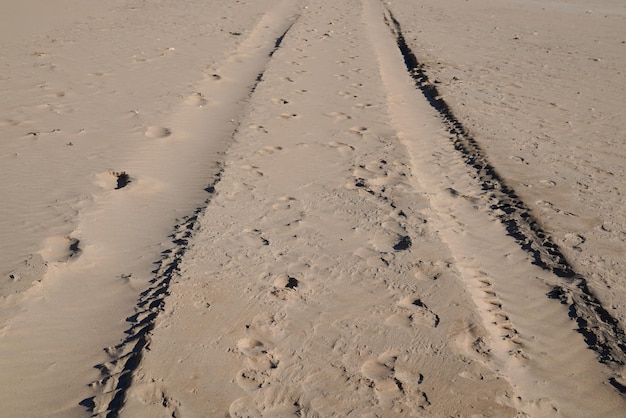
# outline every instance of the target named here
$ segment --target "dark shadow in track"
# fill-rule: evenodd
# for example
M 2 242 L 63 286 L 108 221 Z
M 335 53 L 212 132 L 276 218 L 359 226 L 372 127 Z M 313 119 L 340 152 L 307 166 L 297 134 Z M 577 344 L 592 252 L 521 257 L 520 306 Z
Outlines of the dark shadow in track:
M 162 253 L 162 258 L 157 269 L 152 272 L 155 276 L 151 281 L 151 287 L 140 294 L 134 315 L 126 319 L 132 325 L 125 332 L 128 336 L 118 345 L 110 349 L 105 350 L 112 359 L 108 362 L 94 366 L 101 371 L 101 379 L 92 383 L 92 386 L 102 386 L 104 395 L 112 394 L 112 399 L 103 405 L 99 405 L 97 395 L 83 400 L 79 403 L 95 416 L 101 416 L 105 414 L 106 418 L 117 418 L 125 404 L 128 391 L 133 382 L 133 375 L 141 363 L 144 352 L 148 349 L 151 341 L 151 333 L 154 328 L 157 316 L 164 308 L 172 279 L 178 275 L 179 267 L 188 248 L 189 241 L 193 234 L 200 214 L 208 207 L 216 190 L 216 186 L 221 179 L 222 168 L 215 175 L 211 183 L 204 190 L 211 195 L 200 207 L 195 210 L 193 215 L 183 219 L 183 222 L 175 227 L 175 231 L 171 236 L 174 247 Z M 272 57 L 295 22 L 294 22 L 275 40 L 274 47 L 268 54 L 268 60 Z M 263 80 L 264 70 L 257 75 L 254 83 L 250 88 L 250 95 L 252 95 L 259 83 Z M 234 128 L 233 136 L 237 133 L 238 128 Z
M 530 210 L 510 186 L 508 186 L 487 159 L 486 154 L 455 115 L 434 83 L 430 81 L 424 65 L 420 63 L 403 36 L 401 25 L 386 6 L 385 22 L 394 35 L 408 72 L 427 101 L 441 116 L 448 129 L 455 149 L 461 153 L 466 164 L 473 169 L 486 195 L 491 214 L 499 219 L 523 250 L 531 255 L 534 264 L 564 279 L 564 286 L 556 286 L 547 296 L 556 299 L 569 307 L 569 316 L 578 323 L 577 331 L 582 334 L 588 346 L 597 353 L 600 363 L 626 365 L 626 338 L 618 320 L 608 312 L 588 286 L 586 279 L 576 273 L 559 248 L 542 228 Z

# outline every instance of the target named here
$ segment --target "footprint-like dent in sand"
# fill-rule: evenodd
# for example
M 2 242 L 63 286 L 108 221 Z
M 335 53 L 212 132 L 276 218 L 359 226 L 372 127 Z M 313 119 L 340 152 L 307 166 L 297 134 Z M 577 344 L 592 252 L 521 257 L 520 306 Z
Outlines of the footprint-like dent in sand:
M 407 235 L 405 236 L 401 236 L 398 241 L 392 248 L 396 251 L 403 251 L 408 249 L 411 247 L 412 243 L 411 237 Z
M 543 179 L 538 181 L 538 184 L 541 186 L 549 188 L 555 187 L 557 184 L 557 183 L 551 180 L 550 180 Z
M 412 322 L 411 318 L 409 316 L 402 314 L 392 314 L 392 315 L 388 317 L 385 321 L 386 324 L 391 326 L 395 326 L 399 327 L 408 328 L 411 326 Z
M 404 308 L 413 308 L 417 307 L 421 308 L 425 308 L 425 304 L 420 300 L 422 299 L 411 297 L 405 297 L 398 302 L 398 306 Z
M 262 125 L 256 124 L 252 124 L 248 127 L 252 130 L 258 131 L 264 133 L 268 133 L 269 131 Z
M 169 137 L 172 133 L 171 129 L 165 127 L 159 126 L 151 126 L 147 128 L 145 132 L 145 136 L 152 139 L 157 139 L 162 138 Z
M 96 177 L 96 181 L 98 185 L 104 189 L 109 190 L 118 190 L 126 187 L 134 180 L 128 173 L 124 171 L 119 171 L 111 170 L 106 172 L 98 174 Z
M 342 112 L 328 112 L 330 113 L 325 113 L 325 116 L 330 117 L 338 121 L 343 121 L 352 119 L 353 118 L 349 115 Z
M 372 248 L 365 246 L 367 247 L 362 247 L 354 251 L 353 254 L 366 261 L 367 265 L 371 267 L 383 267 L 388 265 L 384 257 L 384 253 L 381 252 L 374 248 Z
M 29 288 L 33 283 L 41 281 L 45 274 L 47 269 L 47 263 L 44 259 L 41 254 L 31 254 L 14 270 L 7 275 L 9 280 L 4 282 L 5 285 L 8 290 L 14 293 L 18 293 Z
M 582 252 L 581 245 L 585 243 L 587 239 L 583 235 L 579 234 L 567 233 L 561 241 L 565 247 L 570 247 L 577 251 Z
M 270 244 L 269 240 L 263 237 L 261 230 L 252 228 L 245 228 L 242 232 L 242 242 L 252 246 L 257 246 L 260 242 L 263 246 L 267 246 Z M 262 177 L 262 172 L 261 175 Z
M 238 418 L 261 418 L 262 414 L 258 410 L 254 402 L 251 398 L 247 397 L 241 397 L 236 400 L 230 405 L 228 413 L 229 417 Z
M 424 376 L 419 373 L 406 369 L 400 364 L 398 368 L 398 356 L 392 352 L 387 352 L 375 359 L 370 359 L 364 362 L 361 368 L 361 372 L 364 377 L 372 381 L 372 385 L 370 387 L 374 388 L 380 406 L 385 409 L 392 410 L 398 402 L 407 403 L 413 407 L 422 409 L 430 405 L 427 394 L 418 388 L 423 382 Z
M 429 309 L 425 303 L 420 299 L 415 297 L 410 296 L 402 299 L 398 302 L 397 306 L 402 309 L 406 313 L 408 313 L 407 319 L 412 323 L 417 323 L 434 328 L 438 327 L 440 320 L 439 316 Z M 389 324 L 389 321 L 395 322 L 395 326 L 401 324 L 399 317 L 392 320 L 393 316 L 387 319 Z
M 74 260 L 78 258 L 82 251 L 79 246 L 80 240 L 70 236 L 56 236 L 47 238 L 44 243 L 44 247 L 40 252 L 41 257 L 48 263 L 61 262 L 66 262 Z
M 246 392 L 250 392 L 261 388 L 267 377 L 264 373 L 251 369 L 243 369 L 237 373 L 236 380 L 237 384 Z
M 337 94 L 345 98 L 349 98 L 347 99 L 354 98 L 358 98 L 358 96 L 354 94 L 349 91 L 342 90 L 337 92 Z
M 259 167 L 254 165 L 249 164 L 245 164 L 241 166 L 240 166 L 242 170 L 244 170 L 259 177 L 263 177 L 264 176 L 263 172 L 259 170 Z
M 361 371 L 364 376 L 371 380 L 376 381 L 392 377 L 393 373 L 393 367 L 383 364 L 377 360 L 372 359 L 367 361 L 361 366 Z
M 341 154 L 344 155 L 349 154 L 355 151 L 355 147 L 349 144 L 341 142 L 333 141 L 331 141 L 326 144 L 326 146 L 337 151 Z
M 258 151 L 257 152 L 262 155 L 271 155 L 277 152 L 283 151 L 283 147 L 279 146 L 267 146 L 262 148 Z
M 208 104 L 208 101 L 201 92 L 195 92 L 191 94 L 185 99 L 185 103 L 189 105 L 198 107 L 202 107 Z
M 282 288 L 293 289 L 297 288 L 299 284 L 298 280 L 286 274 L 282 274 L 280 275 L 279 275 L 274 279 L 273 284 L 276 288 Z
M 123 172 L 114 172 L 110 173 L 116 178 L 116 183 L 115 190 L 117 190 L 121 189 L 125 187 L 132 182 L 131 178 L 126 172 L 122 171 Z
M 333 141 L 331 141 L 326 144 L 330 147 L 337 149 L 341 151 L 354 151 L 355 147 L 349 144 L 341 142 Z
M 247 338 L 242 338 L 237 343 L 237 347 L 239 351 L 243 354 L 248 357 L 254 357 L 262 355 L 267 353 L 267 349 L 261 341 L 255 339 Z
M 2 119 L 4 120 L 0 120 L 0 127 L 11 127 L 20 125 L 23 121 L 12 119 Z
M 292 208 L 292 204 L 298 199 L 288 196 L 283 196 L 279 198 L 278 198 L 276 202 L 272 204 L 272 208 L 275 210 L 286 210 Z
M 235 378 L 236 383 L 245 391 L 249 392 L 254 391 L 264 386 L 271 374 L 272 370 L 276 369 L 279 362 L 270 354 L 268 349 L 263 342 L 257 339 L 247 337 L 240 339 L 237 343 L 237 350 L 245 356 L 245 361 L 246 367 L 238 372 Z
M 270 295 L 280 300 L 284 301 L 293 296 L 298 288 L 301 284 L 301 282 L 295 278 L 286 274 L 280 274 L 274 278 L 273 283 L 272 281 L 273 287 L 269 292 Z
M 369 130 L 367 127 L 360 126 L 357 126 L 350 128 L 349 131 L 351 133 L 357 134 L 362 136 L 366 134 Z

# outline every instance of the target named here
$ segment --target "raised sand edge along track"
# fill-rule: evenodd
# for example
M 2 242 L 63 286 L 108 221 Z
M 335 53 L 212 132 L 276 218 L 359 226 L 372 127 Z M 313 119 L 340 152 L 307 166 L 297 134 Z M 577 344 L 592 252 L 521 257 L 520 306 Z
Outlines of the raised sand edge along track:
M 621 404 L 616 376 L 596 362 L 570 324 L 573 315 L 589 347 L 595 350 L 600 362 L 621 365 L 623 353 L 621 328 L 608 315 L 539 226 L 521 200 L 502 181 L 481 150 L 429 84 L 414 55 L 403 41 L 400 25 L 387 8 L 374 1 L 361 2 L 363 26 L 351 27 L 339 18 L 349 5 L 334 7 L 335 15 L 312 6 L 285 39 L 288 50 L 279 49 L 275 58 L 299 66 L 319 53 L 318 40 L 369 39 L 378 59 L 391 121 L 404 145 L 385 145 L 394 157 L 405 147 L 411 156 L 410 194 L 427 196 L 430 206 L 420 212 L 450 249 L 452 266 L 476 307 L 481 321 L 463 327 L 462 356 L 483 365 L 513 387 L 491 401 L 529 415 L 578 413 L 582 408 L 601 409 L 609 416 Z M 159 302 L 157 311 L 163 311 L 166 319 L 156 320 L 148 361 L 132 368 L 136 385 L 125 388 L 130 393 L 129 416 L 140 408 L 164 408 L 174 415 L 196 410 L 201 404 L 217 414 L 225 400 L 231 416 L 316 413 L 316 395 L 299 388 L 294 358 L 285 358 L 286 352 L 313 365 L 299 367 L 304 375 L 318 360 L 306 348 L 295 348 L 293 337 L 283 334 L 285 325 L 297 334 L 299 328 L 285 319 L 302 308 L 285 308 L 267 324 L 245 325 L 248 336 L 227 342 L 246 315 L 264 310 L 263 291 L 256 297 L 256 284 L 246 282 L 251 268 L 240 257 L 241 267 L 232 259 L 216 271 L 211 263 L 224 263 L 213 246 L 226 245 L 221 237 L 237 230 L 208 221 L 222 219 L 224 210 L 237 214 L 232 189 L 248 190 L 261 208 L 270 201 L 275 190 L 285 172 L 306 163 L 294 151 L 288 165 L 278 156 L 289 152 L 289 139 L 271 129 L 269 121 L 249 125 L 256 134 L 238 131 L 235 148 L 227 152 L 226 165 L 215 197 L 196 221 L 198 232 L 184 245 L 191 245 L 193 256 L 185 255 L 169 298 Z M 274 104 L 288 105 L 278 119 L 306 125 L 303 119 L 320 104 L 311 93 L 298 85 L 332 84 L 323 71 L 299 70 L 279 81 L 280 65 L 272 61 L 251 102 L 252 113 L 243 120 L 268 117 L 261 103 L 274 93 Z M 396 405 L 395 414 L 411 410 L 435 414 L 446 409 L 437 403 L 437 384 L 417 397 L 423 400 L 411 406 L 397 392 L 404 394 L 413 380 L 387 376 L 395 371 L 398 357 L 407 362 L 405 354 L 381 354 L 376 361 L 364 363 L 359 373 L 371 380 L 380 393 L 378 408 Z M 244 355 L 247 366 L 233 379 L 246 395 L 229 402 L 229 382 L 211 399 L 202 401 L 181 393 L 189 365 L 205 363 L 213 356 L 217 363 L 209 374 L 219 380 L 231 365 L 222 352 L 217 356 L 216 347 L 228 347 L 233 356 Z M 204 293 L 206 309 L 224 311 L 207 314 L 203 340 L 217 338 L 213 344 L 190 343 L 183 326 L 194 316 L 180 304 L 191 295 L 185 289 L 216 286 L 230 276 L 233 288 Z M 370 176 L 374 168 L 365 163 L 354 170 L 355 180 L 350 190 L 363 191 L 388 205 L 403 218 L 413 217 L 388 195 L 400 183 Z M 307 283 L 305 272 L 273 276 L 281 264 L 267 272 L 274 289 L 267 294 L 288 301 L 298 292 L 305 292 L 304 305 L 315 300 L 315 282 Z M 263 266 L 275 245 L 271 237 L 280 231 L 264 228 L 245 228 L 246 221 L 234 217 L 230 222 L 243 226 L 243 245 L 260 244 L 258 255 L 243 248 L 236 250 Z M 329 144 L 359 156 L 359 142 L 387 142 L 372 126 L 358 125 L 350 113 L 336 110 L 325 114 L 353 126 L 348 131 L 360 141 L 344 142 L 333 141 Z M 407 221 L 401 221 L 389 248 L 420 258 L 419 243 Z M 374 91 L 375 76 L 358 77 L 365 70 L 355 67 L 352 75 L 338 73 L 333 76 L 350 82 L 350 87 L 337 93 L 349 100 L 368 95 L 349 91 L 368 87 Z M 182 377 L 176 377 L 159 362 L 164 353 L 171 353 L 177 337 L 191 344 L 177 363 Z M 423 308 L 421 315 L 437 330 L 446 316 L 432 312 L 420 298 L 398 304 Z M 285 83 L 314 102 L 298 106 L 298 100 L 278 94 Z M 578 394 L 586 388 L 602 388 L 593 407 Z M 291 135 L 300 135 L 296 146 L 312 146 L 318 142 L 301 130 L 292 128 Z M 263 157 L 277 159 L 271 171 L 256 162 L 255 150 L 262 145 Z M 292 209 L 300 198 L 284 195 L 271 207 Z M 344 27 L 320 33 L 318 27 L 332 16 Z M 377 245 L 372 249 L 380 252 L 383 265 L 392 266 L 399 261 Z M 236 301 L 238 279 L 251 295 L 251 302 Z M 327 405 L 320 408 L 337 414 L 349 404 L 338 394 L 336 409 Z M 562 291 L 573 295 L 565 307 L 550 298 Z M 380 152 L 379 164 L 403 164 Z M 238 165 L 253 177 L 236 182 Z M 316 135 L 342 137 L 333 127 L 328 133 L 322 129 Z M 110 414 L 124 414 L 123 404 L 114 404 Z M 305 204 L 300 216 L 319 216 Z M 402 324 L 401 315 L 388 316 L 387 323 Z M 357 109 L 371 109 L 373 103 L 356 102 Z M 557 336 L 544 333 L 545 328 L 561 330 Z M 271 211 L 261 217 L 269 226 L 272 215 Z M 416 83 L 423 96 L 407 87 Z M 356 46 L 350 59 L 359 62 Z M 584 380 L 571 381 L 570 376 L 586 376 Z M 200 354 L 192 350 L 195 345 L 203 347 Z M 211 284 L 214 275 L 225 276 Z M 316 248 L 307 256 L 315 260 Z M 326 293 L 328 284 L 316 289 Z M 218 317 L 234 317 L 233 323 Z M 204 379 L 195 375 L 198 387 Z M 367 27 L 366 37 L 357 35 Z M 301 37 L 308 32 L 314 40 Z M 365 254 L 365 248 L 354 253 Z
M 154 326 L 157 314 L 163 309 L 170 283 L 177 274 L 197 221 L 199 213 L 203 212 L 211 201 L 210 197 L 202 206 L 176 226 L 172 236 L 173 247 L 165 252 L 149 288 L 141 294 L 134 314 L 126 320 L 132 325 L 126 332 L 127 336 L 120 344 L 104 349 L 111 358 L 108 362 L 94 366 L 101 370 L 101 378 L 89 385 L 94 388 L 96 395 L 80 402 L 95 416 L 116 417 L 124 404 L 127 390 L 132 383 L 132 376 L 140 363 L 143 352 L 150 347 L 150 332 Z M 265 15 L 255 28 L 232 55 L 227 63 L 212 76 L 212 83 L 221 83 L 223 73 L 233 87 L 222 87 L 228 90 L 230 94 L 214 92 L 221 87 L 208 88 L 209 92 L 221 97 L 227 97 L 231 102 L 229 108 L 245 108 L 247 100 L 263 77 L 264 68 L 297 18 L 294 7 L 290 7 L 286 2 L 282 2 L 278 7 Z M 213 194 L 221 176 L 221 169 L 205 189 L 209 194 Z M 227 118 L 220 121 L 218 116 L 218 124 L 227 124 Z M 233 136 L 240 126 L 234 125 Z
M 75 229 L 69 238 L 60 237 L 50 244 L 68 247 L 68 254 L 52 252 L 44 277 L 28 290 L 7 301 L 16 305 L 14 312 L 3 324 L 0 345 L 2 353 L 0 381 L 6 389 L 0 398 L 4 415 L 13 416 L 83 416 L 96 406 L 90 395 L 104 392 L 99 382 L 89 382 L 107 371 L 105 362 L 112 357 L 102 349 L 116 342 L 129 325 L 125 320 L 132 313 L 139 294 L 150 293 L 150 280 L 160 270 L 152 271 L 161 252 L 165 263 L 179 255 L 180 241 L 169 239 L 166 234 L 181 232 L 175 223 L 187 225 L 194 214 L 194 208 L 206 198 L 211 186 L 219 177 L 221 156 L 228 147 L 237 128 L 237 117 L 262 76 L 264 66 L 298 10 L 294 3 L 277 1 L 265 14 L 249 19 L 257 23 L 250 30 L 251 36 L 237 43 L 238 47 L 227 54 L 229 60 L 205 75 L 204 80 L 195 83 L 196 93 L 183 95 L 167 120 L 143 128 L 138 141 L 128 140 L 128 154 L 120 157 L 124 170 L 108 170 L 95 176 L 100 191 L 78 210 Z M 130 117 L 143 118 L 135 110 Z M 104 379 L 115 388 L 113 379 Z M 226 15 L 229 11 L 226 5 L 222 11 Z
M 537 210 L 522 183 L 508 171 L 507 157 L 485 144 L 484 131 L 471 129 L 478 122 L 452 105 L 467 85 L 444 82 L 447 96 L 443 99 L 437 68 L 424 64 L 433 54 L 416 46 L 436 32 L 410 32 L 418 25 L 400 11 L 432 13 L 428 2 L 364 0 L 308 0 L 148 2 L 112 0 L 108 12 L 36 40 L 37 52 L 20 52 L 0 82 L 11 87 L 17 79 L 26 86 L 22 95 L 4 90 L 18 104 L 0 124 L 11 136 L 1 160 L 7 162 L 7 194 L 15 197 L 2 209 L 10 213 L 28 201 L 40 208 L 3 221 L 15 230 L 28 215 L 49 229 L 27 224 L 11 254 L 33 253 L 0 292 L 0 340 L 0 417 L 192 417 L 621 416 L 626 407 L 625 336 L 618 317 L 621 307 L 593 293 L 596 277 L 584 277 L 558 234 L 547 229 L 552 218 Z M 31 181 L 26 194 L 18 194 L 21 176 Z M 454 44 L 434 55 L 443 60 Z M 22 81 L 20 68 L 31 77 Z
M 451 140 L 455 148 L 463 157 L 466 164 L 475 171 L 475 177 L 480 183 L 484 193 L 481 197 L 493 216 L 499 219 L 506 228 L 509 235 L 515 239 L 524 251 L 528 252 L 533 258 L 533 263 L 563 279 L 562 283 L 557 281 L 547 296 L 558 299 L 569 307 L 571 317 L 577 321 L 580 332 L 591 349 L 597 352 L 601 362 L 612 363 L 623 366 L 626 362 L 626 339 L 623 328 L 615 318 L 604 308 L 602 304 L 589 288 L 585 278 L 575 272 L 570 264 L 548 234 L 541 229 L 541 224 L 512 188 L 506 184 L 489 161 L 486 154 L 464 126 L 455 116 L 447 103 L 441 97 L 435 84 L 431 82 L 412 50 L 406 45 L 400 24 L 387 8 L 386 21 L 395 36 L 408 71 L 427 101 L 440 115 L 449 130 Z

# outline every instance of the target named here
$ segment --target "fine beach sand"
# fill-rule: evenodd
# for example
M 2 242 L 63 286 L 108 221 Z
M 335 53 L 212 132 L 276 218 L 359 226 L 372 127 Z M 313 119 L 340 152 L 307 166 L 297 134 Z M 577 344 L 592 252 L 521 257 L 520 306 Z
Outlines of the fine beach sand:
M 626 84 L 626 8 L 620 1 L 368 0 L 166 1 L 29 0 L 7 6 L 1 20 L 0 209 L 0 417 L 197 417 L 622 416 L 626 406 L 626 291 L 625 132 L 623 125 Z

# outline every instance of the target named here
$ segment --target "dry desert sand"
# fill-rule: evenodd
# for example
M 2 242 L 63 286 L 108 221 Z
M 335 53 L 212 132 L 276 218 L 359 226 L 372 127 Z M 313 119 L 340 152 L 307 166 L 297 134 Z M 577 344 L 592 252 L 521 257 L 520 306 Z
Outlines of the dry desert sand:
M 0 18 L 0 163 L 3 179 L 0 186 L 0 417 L 618 417 L 626 415 L 626 210 L 624 206 L 626 166 L 626 5 L 620 0 L 267 0 L 263 1 L 161 0 L 5 0 Z

